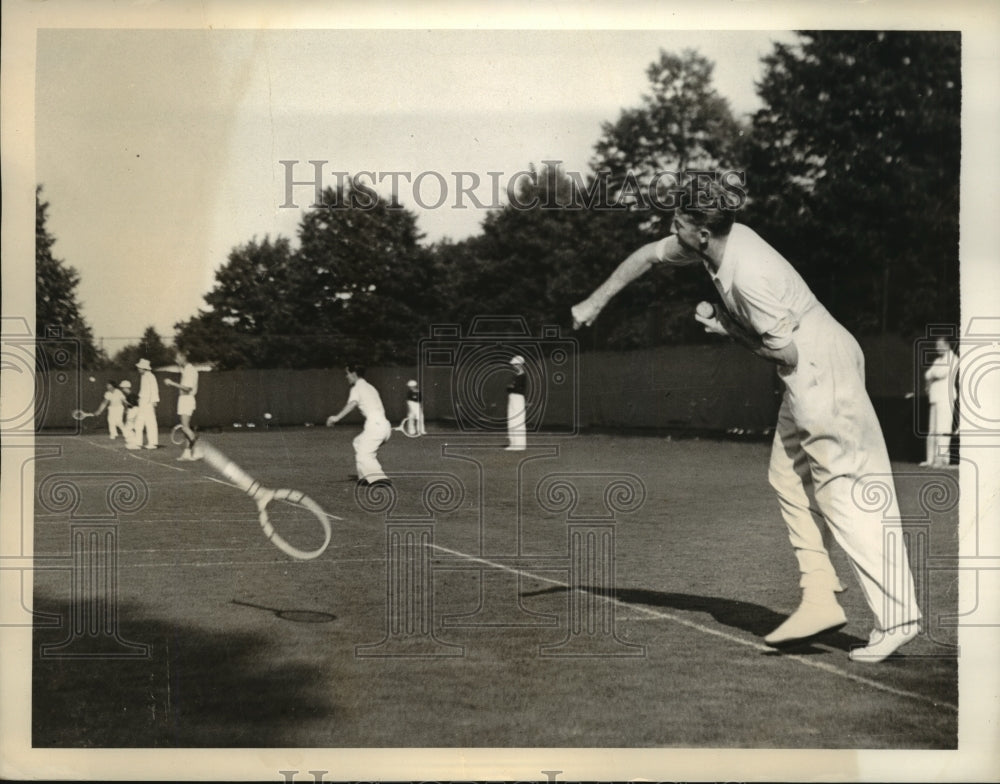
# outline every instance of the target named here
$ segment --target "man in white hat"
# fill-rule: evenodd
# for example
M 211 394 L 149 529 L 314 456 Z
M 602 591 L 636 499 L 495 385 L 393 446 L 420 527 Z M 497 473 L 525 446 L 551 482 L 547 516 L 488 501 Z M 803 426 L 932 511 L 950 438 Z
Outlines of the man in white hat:
M 518 355 L 509 360 L 515 374 L 507 388 L 507 413 L 509 444 L 505 451 L 526 451 L 526 390 L 527 376 L 524 369 L 524 358 Z
M 143 434 L 145 430 L 146 443 L 145 449 L 158 449 L 158 427 L 156 417 L 156 408 L 160 399 L 157 381 L 148 359 L 143 358 L 135 365 L 141 374 L 138 398 L 138 412 L 135 424 L 136 435 L 140 446 L 143 446 Z

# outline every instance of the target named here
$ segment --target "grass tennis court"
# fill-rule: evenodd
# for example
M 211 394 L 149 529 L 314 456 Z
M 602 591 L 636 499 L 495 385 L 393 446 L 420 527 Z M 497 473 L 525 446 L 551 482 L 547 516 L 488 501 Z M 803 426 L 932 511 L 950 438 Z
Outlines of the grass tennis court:
M 34 591 L 37 618 L 33 680 L 33 745 L 40 747 L 665 747 L 949 749 L 957 746 L 958 694 L 954 631 L 937 618 L 959 611 L 955 573 L 914 571 L 929 600 L 926 633 L 882 665 L 851 664 L 846 651 L 867 639 L 872 618 L 839 549 L 834 560 L 848 591 L 840 597 L 850 622 L 844 629 L 788 651 L 773 651 L 760 640 L 799 603 L 798 572 L 766 475 L 768 443 L 588 434 L 523 453 L 462 446 L 453 438 L 394 436 L 379 455 L 396 488 L 395 506 L 388 510 L 355 494 L 352 440 L 359 428 L 346 426 L 210 433 L 204 436 L 266 486 L 304 490 L 332 516 L 333 542 L 317 560 L 294 562 L 264 539 L 252 501 L 201 462 L 175 462 L 179 447 L 129 453 L 103 431 L 40 439 L 40 453 L 58 444 L 61 454 L 36 460 L 36 486 L 63 472 L 82 488 L 76 522 L 101 514 L 112 474 L 132 475 L 148 487 L 148 500 L 117 518 L 114 600 L 120 642 L 148 647 L 148 656 L 79 659 L 39 654 L 40 645 L 60 646 L 70 632 L 73 576 L 68 568 L 36 569 Z M 417 543 L 432 577 L 422 618 L 431 626 L 392 646 L 386 526 L 432 526 L 432 538 Z M 956 553 L 957 508 L 922 512 L 921 492 L 941 474 L 898 463 L 896 481 L 903 516 L 929 525 L 929 550 L 937 557 Z M 614 527 L 611 597 L 571 580 L 567 524 Z M 69 512 L 53 512 L 36 501 L 35 555 L 65 564 L 71 541 Z M 581 641 L 583 654 L 599 650 L 585 629 L 573 638 L 573 603 L 597 603 L 600 617 L 613 618 L 614 638 L 603 637 L 603 655 L 552 655 L 566 638 Z M 408 568 L 400 579 L 420 581 L 419 568 Z

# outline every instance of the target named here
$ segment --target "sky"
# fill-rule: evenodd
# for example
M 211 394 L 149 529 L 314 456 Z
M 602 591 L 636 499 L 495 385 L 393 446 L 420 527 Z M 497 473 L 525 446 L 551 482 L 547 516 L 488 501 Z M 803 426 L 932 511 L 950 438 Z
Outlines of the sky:
M 264 235 L 294 238 L 303 211 L 312 202 L 310 185 L 292 188 L 298 210 L 286 206 L 286 176 L 305 182 L 314 179 L 312 160 L 322 160 L 324 184 L 336 184 L 335 172 L 411 172 L 397 179 L 401 203 L 414 210 L 427 241 L 475 235 L 484 215 L 469 198 L 459 201 L 453 172 L 465 170 L 483 183 L 474 192 L 487 206 L 492 200 L 488 171 L 504 186 L 515 173 L 547 159 L 560 160 L 569 171 L 586 171 L 603 122 L 614 122 L 623 108 L 638 106 L 649 85 L 645 71 L 661 51 L 694 49 L 716 63 L 714 85 L 739 116 L 759 108 L 754 83 L 761 73 L 760 59 L 777 41 L 794 42 L 797 36 L 786 31 L 456 30 L 236 30 L 46 29 L 38 33 L 35 100 L 36 177 L 49 204 L 47 228 L 57 240 L 52 252 L 80 273 L 79 297 L 86 319 L 111 355 L 152 325 L 168 342 L 176 322 L 195 316 L 230 250 Z M 391 179 L 384 176 L 377 190 L 388 195 Z M 441 207 L 441 179 L 448 195 Z

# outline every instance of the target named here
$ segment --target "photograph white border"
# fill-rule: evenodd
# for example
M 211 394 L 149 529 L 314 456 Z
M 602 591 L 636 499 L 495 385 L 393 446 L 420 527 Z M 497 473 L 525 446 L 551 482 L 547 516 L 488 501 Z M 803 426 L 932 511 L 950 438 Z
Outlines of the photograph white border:
M 2 81 L 3 315 L 34 319 L 33 232 L 34 191 L 34 87 L 36 30 L 43 28 L 282 29 L 328 28 L 625 29 L 897 29 L 960 30 L 963 35 L 963 139 L 961 243 L 963 325 L 974 315 L 996 316 L 1000 293 L 998 129 L 1000 125 L 1000 6 L 991 2 L 745 2 L 638 2 L 619 7 L 611 2 L 536 2 L 418 4 L 363 2 L 175 2 L 84 0 L 4 1 L 0 77 Z M 281 770 L 299 770 L 298 781 L 314 780 L 309 771 L 325 771 L 324 780 L 546 780 L 553 770 L 558 780 L 1000 781 L 1000 756 L 996 742 L 1000 713 L 1000 596 L 992 596 L 997 626 L 961 629 L 959 750 L 955 751 L 795 751 L 703 749 L 239 749 L 35 750 L 30 747 L 31 629 L 0 627 L 0 777 L 18 779 L 137 780 L 282 780 Z M 981 488 L 969 487 L 963 473 L 963 515 L 976 515 L 986 535 L 981 544 L 1000 554 L 997 526 L 996 456 L 983 452 L 992 464 L 980 467 Z M 3 448 L 2 520 L 32 519 L 31 498 L 21 498 L 20 487 L 31 449 Z M 6 372 L 2 378 L 4 399 L 18 399 L 24 380 Z M 969 510 L 965 499 L 977 498 L 977 491 L 986 506 Z M 11 543 L 8 526 L 0 531 L 0 548 Z M 20 601 L 5 591 L 0 602 Z

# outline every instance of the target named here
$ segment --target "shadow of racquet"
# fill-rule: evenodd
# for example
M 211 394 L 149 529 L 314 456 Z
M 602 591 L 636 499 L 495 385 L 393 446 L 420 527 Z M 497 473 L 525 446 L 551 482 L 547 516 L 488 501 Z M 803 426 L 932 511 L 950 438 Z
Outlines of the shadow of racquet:
M 237 605 L 270 612 L 280 619 L 298 623 L 328 623 L 337 620 L 337 615 L 321 611 L 272 608 L 244 601 L 234 599 L 230 602 Z

